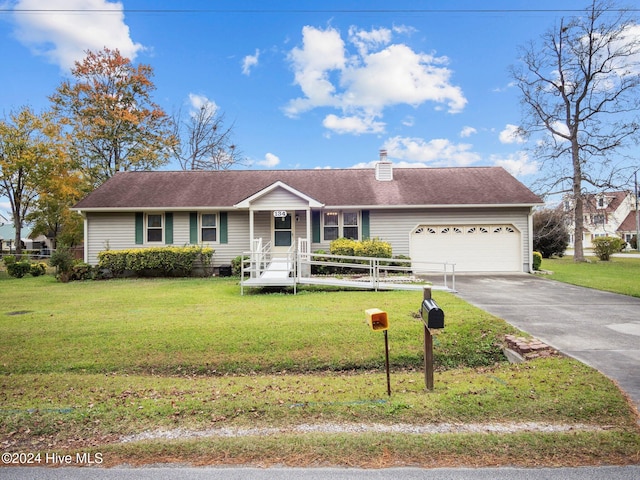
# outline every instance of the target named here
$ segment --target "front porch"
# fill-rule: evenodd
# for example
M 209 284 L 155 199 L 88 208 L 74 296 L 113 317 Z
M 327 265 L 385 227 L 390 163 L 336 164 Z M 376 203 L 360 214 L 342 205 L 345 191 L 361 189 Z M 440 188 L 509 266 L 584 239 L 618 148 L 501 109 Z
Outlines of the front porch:
M 293 245 L 284 253 L 273 251 L 271 241 L 264 244 L 259 237 L 252 242 L 252 251 L 244 253 L 240 282 L 242 295 L 245 288 L 278 287 L 292 287 L 296 294 L 298 284 L 334 286 L 375 290 L 422 290 L 424 286 L 430 284 L 434 290 L 455 291 L 455 265 L 446 263 L 433 263 L 421 262 L 420 270 L 436 280 L 432 283 L 413 276 L 416 265 L 409 260 L 381 258 L 343 256 L 310 253 L 308 239 L 299 239 L 297 247 Z M 342 273 L 319 275 L 312 272 L 324 269 L 339 269 Z

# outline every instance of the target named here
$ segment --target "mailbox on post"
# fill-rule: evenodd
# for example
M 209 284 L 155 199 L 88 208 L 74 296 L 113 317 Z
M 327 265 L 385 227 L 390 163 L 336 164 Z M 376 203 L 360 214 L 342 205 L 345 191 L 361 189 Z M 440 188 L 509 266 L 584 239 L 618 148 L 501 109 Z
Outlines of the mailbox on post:
M 420 308 L 420 313 L 424 326 L 424 356 L 425 382 L 427 390 L 433 390 L 434 386 L 433 371 L 433 337 L 430 329 L 444 329 L 444 312 L 431 297 L 431 288 L 427 286 L 423 290 L 423 301 Z
M 368 324 L 373 331 L 384 331 L 385 353 L 385 361 L 387 381 L 387 394 L 391 396 L 390 375 L 389 357 L 388 336 L 388 332 L 389 324 L 387 312 L 376 308 L 371 308 L 364 311 L 367 318 Z
M 423 300 L 421 308 L 421 316 L 424 323 L 427 328 L 432 329 L 440 329 L 444 328 L 444 313 L 433 299 L 429 298 Z

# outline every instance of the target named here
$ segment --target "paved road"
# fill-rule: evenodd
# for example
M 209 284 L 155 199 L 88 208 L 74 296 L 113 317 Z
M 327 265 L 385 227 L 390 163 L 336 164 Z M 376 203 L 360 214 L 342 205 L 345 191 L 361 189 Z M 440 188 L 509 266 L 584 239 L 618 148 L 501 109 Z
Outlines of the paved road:
M 640 299 L 566 284 L 536 276 L 523 274 L 496 276 L 468 275 L 456 275 L 457 296 L 505 320 L 516 327 L 527 332 L 565 354 L 575 358 L 595 368 L 618 383 L 640 410 Z
M 344 479 L 355 480 L 529 480 L 637 480 L 640 476 L 640 465 L 627 467 L 541 468 L 536 469 L 514 468 L 450 469 L 438 469 L 398 468 L 374 470 L 334 468 L 268 468 L 264 469 L 248 468 L 201 468 L 169 467 L 96 469 L 95 468 L 0 468 L 0 479 L 23 480 L 103 480 L 172 480 L 176 478 L 199 480 L 340 480 Z

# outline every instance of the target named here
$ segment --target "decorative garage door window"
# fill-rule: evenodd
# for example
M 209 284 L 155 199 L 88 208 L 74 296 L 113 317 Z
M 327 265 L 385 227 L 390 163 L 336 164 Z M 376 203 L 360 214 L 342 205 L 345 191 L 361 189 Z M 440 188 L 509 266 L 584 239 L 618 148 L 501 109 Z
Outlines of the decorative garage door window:
M 491 233 L 496 234 L 512 234 L 517 232 L 513 226 L 507 225 L 500 225 L 498 226 L 421 226 L 414 231 L 414 234 L 424 234 L 428 235 L 447 234 L 487 234 Z

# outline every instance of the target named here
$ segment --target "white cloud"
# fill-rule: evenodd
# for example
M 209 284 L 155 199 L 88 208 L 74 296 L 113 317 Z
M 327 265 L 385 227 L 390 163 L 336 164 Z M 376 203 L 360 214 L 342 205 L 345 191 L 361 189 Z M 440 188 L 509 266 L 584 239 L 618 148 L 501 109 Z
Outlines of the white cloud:
M 418 30 L 411 26 L 403 25 L 394 25 L 393 28 L 393 32 L 396 33 L 406 35 L 410 35 L 417 32 L 417 31 Z
M 502 157 L 497 155 L 492 155 L 490 158 L 492 163 L 496 166 L 500 166 L 516 177 L 533 174 L 537 173 L 540 166 L 538 162 L 530 159 L 527 153 L 523 151 L 519 151 L 506 157 Z
M 345 119 L 359 118 L 366 124 L 368 118 L 381 117 L 385 108 L 401 104 L 417 107 L 427 102 L 435 103 L 436 108 L 446 107 L 450 113 L 457 113 L 463 110 L 467 102 L 461 89 L 450 82 L 452 73 L 446 66 L 448 58 L 416 52 L 406 45 L 401 43 L 391 44 L 393 31 L 384 28 L 365 31 L 350 27 L 348 37 L 350 42 L 356 46 L 357 53 L 350 53 L 340 33 L 335 29 L 330 27 L 324 30 L 309 26 L 304 26 L 302 46 L 293 48 L 288 57 L 295 76 L 295 84 L 301 88 L 303 96 L 291 100 L 285 108 L 285 113 L 292 118 L 315 108 L 327 107 L 341 110 Z M 325 126 L 337 125 L 340 129 L 343 123 L 334 121 L 340 117 L 334 115 L 328 123 L 325 117 Z
M 290 117 L 319 106 L 339 106 L 334 97 L 335 88 L 329 78 L 330 71 L 343 69 L 346 63 L 344 42 L 337 31 L 333 29 L 319 30 L 305 25 L 303 29 L 303 48 L 294 47 L 289 54 L 289 59 L 293 66 L 296 84 L 300 86 L 305 97 L 292 100 L 285 111 Z
M 271 168 L 275 167 L 279 165 L 280 161 L 279 157 L 271 153 L 267 153 L 265 156 L 264 160 L 257 161 L 256 163 L 261 166 L 268 167 L 266 168 Z
M 377 48 L 388 44 L 391 40 L 392 34 L 391 30 L 385 28 L 375 29 L 368 31 L 358 29 L 353 26 L 349 28 L 348 34 L 350 42 L 354 44 L 358 49 L 360 55 L 366 55 L 370 49 Z
M 191 108 L 191 115 L 195 114 L 203 108 L 207 110 L 211 115 L 215 114 L 215 113 L 218 108 L 217 104 L 213 101 L 208 99 L 206 96 L 192 93 L 189 93 L 188 98 L 189 105 Z
M 451 71 L 446 68 L 435 65 L 442 60 L 423 54 L 418 54 L 405 45 L 391 45 L 381 51 L 367 55 L 363 64 L 346 68 L 342 73 L 340 81 L 346 88 L 339 98 L 342 108 L 351 109 L 374 109 L 381 111 L 386 107 L 401 104 L 418 106 L 425 102 L 433 102 L 439 105 L 448 104 L 450 113 L 459 113 L 467 102 L 460 89 L 448 83 Z
M 18 40 L 30 49 L 33 54 L 46 57 L 50 62 L 58 65 L 64 70 L 71 69 L 76 61 L 81 61 L 86 55 L 86 50 L 99 51 L 106 47 L 119 50 L 122 55 L 133 60 L 144 47 L 131 39 L 129 28 L 125 23 L 122 3 L 105 0 L 19 0 L 13 8 L 23 10 L 74 10 L 70 12 L 40 12 L 28 13 L 14 12 L 13 17 L 16 27 L 15 34 Z M 103 10 L 99 12 L 90 10 Z
M 499 137 L 500 142 L 504 144 L 515 144 L 513 143 L 521 144 L 526 142 L 526 140 L 519 132 L 519 127 L 515 125 L 511 124 L 507 124 L 504 129 L 500 132 Z
M 419 138 L 400 137 L 396 136 L 387 140 L 382 147 L 388 151 L 389 157 L 414 163 L 415 162 L 437 166 L 467 166 L 482 160 L 479 154 L 471 150 L 472 146 L 469 144 L 455 144 L 446 139 L 433 139 L 429 141 Z
M 242 67 L 242 73 L 247 76 L 250 75 L 251 69 L 258 64 L 260 52 L 257 48 L 254 55 L 248 55 L 244 57 Z
M 415 125 L 415 119 L 414 117 L 409 115 L 403 119 L 402 123 L 404 126 L 411 127 Z
M 552 127 L 554 131 L 558 132 L 560 135 L 554 135 L 557 141 L 567 141 L 566 137 L 570 136 L 570 132 L 568 127 L 565 123 L 558 121 L 553 123 Z
M 474 128 L 474 127 L 466 126 L 465 125 L 459 135 L 460 137 L 465 138 L 469 137 L 472 135 L 477 133 L 477 129 Z
M 501 93 L 507 91 L 512 88 L 513 88 L 517 85 L 515 81 L 511 81 L 513 82 L 509 82 L 506 86 L 501 87 L 497 87 L 492 90 L 495 93 Z
M 339 117 L 333 114 L 328 114 L 323 121 L 323 126 L 329 130 L 339 134 L 355 134 L 357 135 L 367 133 L 382 133 L 384 130 L 385 124 L 374 120 L 375 117 L 367 117 L 351 116 Z

